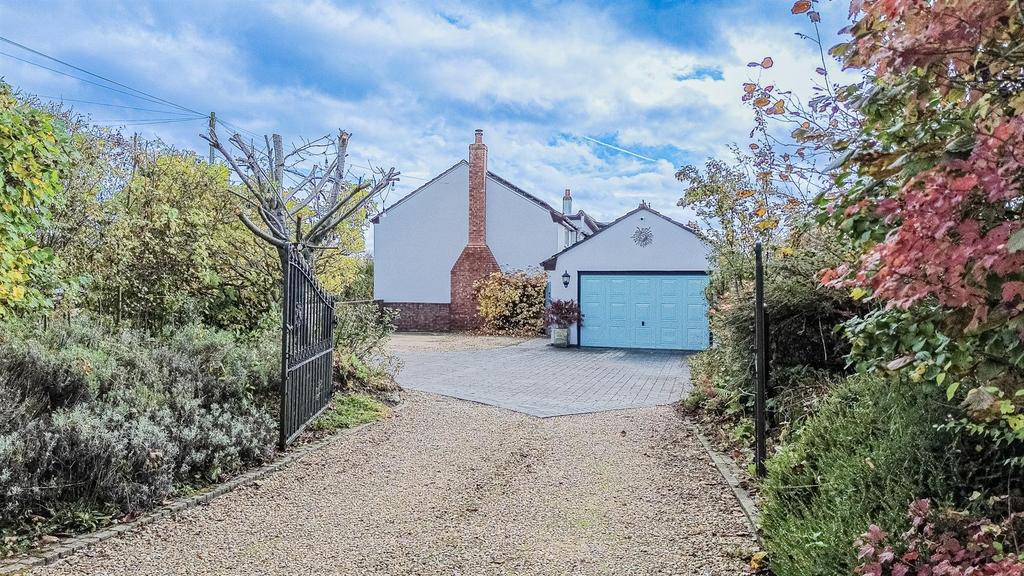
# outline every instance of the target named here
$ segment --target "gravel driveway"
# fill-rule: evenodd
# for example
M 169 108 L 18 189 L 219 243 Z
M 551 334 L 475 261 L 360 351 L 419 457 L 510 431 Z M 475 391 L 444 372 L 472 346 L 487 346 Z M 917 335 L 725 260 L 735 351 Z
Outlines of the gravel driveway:
M 390 419 L 341 435 L 256 485 L 236 491 L 172 519 L 161 520 L 32 574 L 354 574 L 637 574 L 742 574 L 738 552 L 751 547 L 751 537 L 737 503 L 695 439 L 687 433 L 669 406 L 541 419 L 497 408 L 420 392 L 406 392 L 404 403 Z

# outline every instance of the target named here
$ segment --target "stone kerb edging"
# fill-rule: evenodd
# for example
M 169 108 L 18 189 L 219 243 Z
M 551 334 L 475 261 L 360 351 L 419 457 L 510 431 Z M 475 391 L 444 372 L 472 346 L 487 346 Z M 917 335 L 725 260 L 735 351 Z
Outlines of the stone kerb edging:
M 697 439 L 731 489 L 742 509 L 753 534 L 760 544 L 761 536 L 758 528 L 759 524 L 759 515 L 753 498 L 742 486 L 739 480 L 740 472 L 731 459 L 715 450 L 709 442 L 692 422 L 687 422 L 687 426 Z

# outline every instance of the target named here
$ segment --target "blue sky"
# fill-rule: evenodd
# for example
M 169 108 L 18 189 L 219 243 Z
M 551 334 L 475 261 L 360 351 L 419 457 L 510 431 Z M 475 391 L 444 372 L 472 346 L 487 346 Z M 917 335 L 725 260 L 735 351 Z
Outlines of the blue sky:
M 683 220 L 688 216 L 674 205 L 682 190 L 672 175 L 681 164 L 702 162 L 708 156 L 727 156 L 728 143 L 746 144 L 751 114 L 740 104 L 741 84 L 759 71 L 745 64 L 771 54 L 777 66 L 764 74 L 797 92 L 809 90 L 818 61 L 812 46 L 793 34 L 811 31 L 806 18 L 790 15 L 791 0 L 640 2 L 370 2 L 321 0 L 303 3 L 265 2 L 24 2 L 0 0 L 0 35 L 131 86 L 201 112 L 213 111 L 230 123 L 256 133 L 280 132 L 287 139 L 320 136 L 343 128 L 353 133 L 350 151 L 353 166 L 394 165 L 406 176 L 386 200 L 389 204 L 465 156 L 475 128 L 484 129 L 491 170 L 557 206 L 563 188 L 573 188 L 577 206 L 610 220 L 644 201 Z M 22 90 L 42 95 L 146 108 L 165 108 L 46 71 L 0 54 L 0 76 Z M 156 135 L 177 146 L 206 150 L 198 136 L 205 121 L 177 115 L 74 103 L 98 121 L 129 124 L 126 130 Z M 845 2 L 823 2 L 825 31 L 844 26 Z M 38 62 L 45 61 L 5 44 L 0 51 Z M 645 160 L 592 142 L 601 140 L 655 160 Z M 182 122 L 137 124 L 172 119 Z

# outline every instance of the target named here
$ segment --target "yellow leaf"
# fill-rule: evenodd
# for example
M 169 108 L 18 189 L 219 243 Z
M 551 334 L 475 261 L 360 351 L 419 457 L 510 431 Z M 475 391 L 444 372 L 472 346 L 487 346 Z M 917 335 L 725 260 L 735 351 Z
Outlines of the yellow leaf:
M 852 299 L 857 300 L 861 299 L 868 294 L 866 290 L 860 287 L 857 287 L 852 290 L 850 294 Z
M 1024 110 L 1024 93 L 1020 93 L 1015 96 L 1009 100 L 1009 105 L 1013 108 L 1016 115 L 1020 115 Z
M 754 195 L 756 191 L 752 189 L 742 189 L 737 194 L 737 198 L 742 199 L 750 197 Z
M 1024 429 L 1024 415 L 1019 414 L 1008 417 L 1007 419 L 1007 423 L 1014 432 Z
M 754 214 L 759 218 L 764 216 L 767 212 L 766 207 L 762 205 L 755 210 Z
M 756 85 L 752 83 L 744 83 L 743 85 L 743 89 L 745 93 L 750 94 L 754 92 L 756 88 Z
M 777 114 L 781 114 L 785 112 L 785 103 L 781 100 L 777 100 L 772 109 L 772 113 Z
M 750 563 L 750 567 L 752 571 L 757 571 L 761 569 L 764 565 L 765 561 L 767 557 L 767 553 L 763 551 L 758 551 L 751 556 Z
M 767 69 L 772 67 L 773 65 L 773 59 L 770 57 L 765 57 L 761 62 L 760 64 L 762 68 Z
M 757 107 L 762 107 L 766 106 L 770 103 L 770 99 L 766 97 L 762 96 L 753 100 L 753 104 Z

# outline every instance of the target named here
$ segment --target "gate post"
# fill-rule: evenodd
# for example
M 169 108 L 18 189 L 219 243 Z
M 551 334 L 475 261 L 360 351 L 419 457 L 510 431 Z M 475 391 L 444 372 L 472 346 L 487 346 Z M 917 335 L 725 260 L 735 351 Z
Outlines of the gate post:
M 280 398 L 278 423 L 279 431 L 279 445 L 281 450 L 285 449 L 287 445 L 286 419 L 289 417 L 287 413 L 287 388 L 289 353 L 288 347 L 289 313 L 292 307 L 291 281 L 290 283 L 291 269 L 290 263 L 291 257 L 291 245 L 287 244 L 280 249 L 282 268 L 282 302 L 281 325 L 281 359 L 279 393 Z
M 768 364 L 767 357 L 768 347 L 767 322 L 764 301 L 762 243 L 757 241 L 754 248 L 755 254 L 754 324 L 755 363 L 754 367 L 755 405 L 754 424 L 755 432 L 754 460 L 756 477 L 761 478 L 765 476 L 766 441 L 765 402 Z

